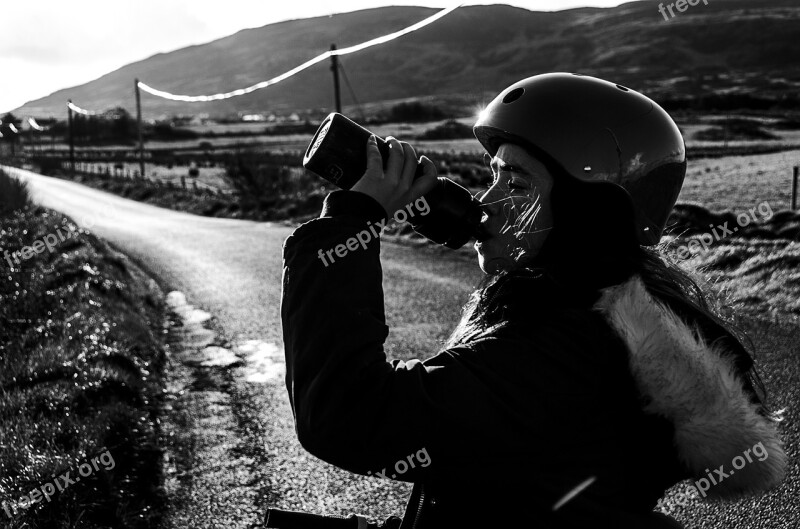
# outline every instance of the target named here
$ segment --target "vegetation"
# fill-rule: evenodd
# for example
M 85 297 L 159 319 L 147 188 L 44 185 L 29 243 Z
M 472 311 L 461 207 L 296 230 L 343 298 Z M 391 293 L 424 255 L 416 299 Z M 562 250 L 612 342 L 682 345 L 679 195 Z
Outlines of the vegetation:
M 417 139 L 422 140 L 441 140 L 454 139 L 473 138 L 473 128 L 453 119 L 451 119 L 430 129 L 419 135 Z
M 736 118 L 722 121 L 719 126 L 698 132 L 695 137 L 696 140 L 705 141 L 761 140 L 778 138 L 773 134 L 762 130 L 760 123 L 756 121 L 747 119 Z
M 14 211 L 21 210 L 30 205 L 30 199 L 26 184 L 10 176 L 4 172 L 0 170 L 0 218 Z
M 235 218 L 242 218 L 242 209 L 236 196 L 230 194 L 218 193 L 206 188 L 196 188 L 190 184 L 183 186 L 173 183 L 129 178 L 108 175 L 80 173 L 76 175 L 75 181 L 99 189 L 130 199 L 177 211 L 182 211 L 205 216 Z M 58 176 L 65 177 L 64 173 L 57 173 Z
M 195 185 L 182 178 L 183 185 L 174 183 L 119 176 L 106 172 L 77 172 L 74 180 L 89 186 L 135 200 L 166 208 L 205 216 L 257 220 L 279 220 L 309 218 L 319 212 L 324 196 L 334 187 L 323 180 L 288 162 L 291 157 L 266 153 L 249 153 L 243 152 L 232 155 L 220 155 L 216 162 L 225 166 L 228 189 L 215 191 Z M 49 163 L 48 158 L 43 158 L 41 167 L 46 168 L 45 174 L 62 178 L 72 178 L 61 169 L 60 163 Z M 185 159 L 181 158 L 176 161 L 183 164 Z
M 20 141 L 20 137 L 21 123 L 19 119 L 11 113 L 8 113 L 0 118 L 0 145 L 3 149 L 7 148 L 9 152 L 13 154 L 17 148 Z
M 165 122 L 161 122 L 154 125 L 151 131 L 147 136 L 147 140 L 168 141 L 175 141 L 182 140 L 195 139 L 199 136 L 196 132 L 182 128 L 174 127 L 171 123 Z
M 243 216 L 260 220 L 273 220 L 307 216 L 319 212 L 325 195 L 333 188 L 324 181 L 300 168 L 274 163 L 270 156 L 258 155 L 239 155 L 228 167 L 228 179 L 239 200 Z
M 165 356 L 159 336 L 163 317 L 160 296 L 154 286 L 147 285 L 125 258 L 63 216 L 23 202 L 24 192 L 15 194 L 11 201 L 0 191 L 5 211 L 0 217 L 0 247 L 2 251 L 0 293 L 0 511 L 1 526 L 11 528 L 43 528 L 101 527 L 140 528 L 156 526 L 161 501 L 157 411 Z M 31 494 L 36 490 L 45 490 L 68 471 L 74 481 L 45 499 Z M 102 464 L 84 475 L 85 464 L 107 452 Z M 0 189 L 18 189 L 6 174 L 0 173 Z M 51 252 L 40 243 L 55 240 L 57 247 Z
M 73 120 L 72 129 L 75 142 L 81 144 L 133 144 L 137 137 L 136 122 L 124 107 L 114 107 L 100 114 L 88 116 L 73 112 Z M 51 126 L 49 133 L 66 137 L 68 133 L 68 123 L 64 121 L 58 121 Z
M 690 110 L 701 113 L 718 111 L 753 110 L 757 111 L 790 110 L 800 110 L 800 97 L 786 93 L 781 99 L 773 98 L 758 97 L 747 94 L 712 94 L 687 95 L 677 98 L 658 98 L 658 103 L 668 111 Z
M 319 126 L 319 123 L 313 123 L 307 119 L 306 121 L 295 123 L 284 123 L 268 126 L 261 131 L 262 134 L 270 136 L 275 136 L 295 134 L 305 134 L 310 135 L 316 132 Z M 230 132 L 228 135 L 232 135 Z
M 697 204 L 687 203 L 678 203 L 674 208 L 668 220 L 669 233 L 681 236 L 701 235 L 707 234 L 714 238 L 714 243 L 723 238 L 727 239 L 742 238 L 756 238 L 769 240 L 782 239 L 800 242 L 800 213 L 787 210 L 776 212 L 768 217 L 759 218 L 762 212 L 754 209 L 754 213 L 758 213 L 755 222 L 750 214 L 746 213 L 737 214 L 730 210 L 715 212 Z M 746 218 L 746 224 L 742 225 L 738 219 Z M 723 226 L 732 233 L 726 233 L 722 228 Z
M 381 114 L 374 122 L 394 123 L 403 122 L 408 122 L 412 123 L 437 121 L 448 117 L 442 109 L 438 105 L 423 103 L 418 101 L 399 103 L 391 107 L 388 111 Z
M 695 253 L 684 263 L 687 268 L 701 273 L 710 285 L 723 294 L 728 310 L 732 309 L 756 318 L 790 316 L 797 317 L 800 313 L 800 244 L 783 240 L 773 240 L 732 238 L 720 241 L 708 249 Z M 775 351 L 792 350 L 787 343 Z M 795 345 L 798 336 L 790 338 Z M 678 248 L 677 244 L 671 244 L 672 249 Z M 675 241 L 682 244 L 686 241 Z

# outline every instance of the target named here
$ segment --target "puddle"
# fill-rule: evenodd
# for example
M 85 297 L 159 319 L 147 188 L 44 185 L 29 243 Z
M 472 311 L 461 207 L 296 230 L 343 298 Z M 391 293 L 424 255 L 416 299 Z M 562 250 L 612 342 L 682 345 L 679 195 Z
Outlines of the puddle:
M 196 363 L 201 366 L 206 367 L 227 367 L 242 364 L 242 360 L 230 350 L 225 348 L 215 346 L 211 346 L 204 349 L 192 358 L 191 362 Z
M 285 375 L 285 360 L 283 350 L 275 344 L 256 340 L 248 340 L 237 345 L 235 349 L 237 353 L 244 358 L 246 363 L 242 368 L 246 381 L 253 383 L 267 383 L 273 381 L 282 381 Z
M 183 292 L 173 291 L 167 295 L 166 302 L 170 309 L 180 319 L 182 326 L 172 329 L 183 350 L 178 355 L 180 361 L 188 365 L 207 367 L 239 367 L 246 382 L 260 384 L 282 382 L 285 376 L 285 361 L 283 349 L 273 343 L 256 340 L 248 340 L 239 342 L 231 349 L 211 345 L 217 338 L 214 332 L 204 327 L 203 324 L 211 319 L 212 315 L 189 304 Z
M 206 347 L 213 342 L 215 338 L 215 334 L 211 331 L 203 327 L 203 324 L 211 318 L 211 314 L 196 308 L 188 303 L 184 294 L 177 291 L 172 291 L 166 297 L 166 302 L 171 311 L 175 313 L 180 319 L 182 324 L 180 328 L 174 329 L 175 334 L 179 337 L 181 342 L 185 347 L 198 348 Z

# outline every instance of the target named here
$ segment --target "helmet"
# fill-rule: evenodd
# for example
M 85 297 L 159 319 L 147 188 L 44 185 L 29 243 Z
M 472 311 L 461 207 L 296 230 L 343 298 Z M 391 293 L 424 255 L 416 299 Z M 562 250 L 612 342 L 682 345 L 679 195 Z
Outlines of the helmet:
M 534 76 L 511 85 L 498 95 L 481 114 L 474 127 L 475 136 L 493 157 L 502 143 L 509 142 L 533 148 L 534 152 L 544 152 L 568 174 L 579 181 L 594 185 L 615 186 L 623 189 L 633 206 L 635 227 L 639 245 L 653 245 L 658 243 L 669 215 L 679 194 L 686 173 L 686 151 L 684 141 L 676 124 L 659 105 L 647 97 L 626 87 L 593 77 L 567 73 L 553 73 Z

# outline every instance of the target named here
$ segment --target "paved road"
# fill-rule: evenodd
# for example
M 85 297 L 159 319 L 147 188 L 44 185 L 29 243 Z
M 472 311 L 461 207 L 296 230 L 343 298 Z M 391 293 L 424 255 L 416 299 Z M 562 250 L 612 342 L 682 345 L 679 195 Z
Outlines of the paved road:
M 201 217 L 149 206 L 69 182 L 16 170 L 29 181 L 36 202 L 66 214 L 118 248 L 158 277 L 164 289 L 184 292 L 187 302 L 215 316 L 214 328 L 231 341 L 237 354 L 252 361 L 233 372 L 235 384 L 225 390 L 232 398 L 206 404 L 222 414 L 230 407 L 236 425 L 238 442 L 228 447 L 231 461 L 243 461 L 250 469 L 235 468 L 239 476 L 195 476 L 193 487 L 194 502 L 175 514 L 175 527 L 249 527 L 258 521 L 268 505 L 317 512 L 362 512 L 378 518 L 402 512 L 410 485 L 348 475 L 306 454 L 297 442 L 283 379 L 257 372 L 260 366 L 268 369 L 274 350 L 283 353 L 279 311 L 282 244 L 293 229 L 275 224 Z M 450 332 L 458 318 L 460 307 L 481 275 L 475 263 L 445 255 L 446 250 L 432 249 L 419 251 L 435 258 L 421 259 L 406 247 L 386 243 L 382 251 L 386 281 L 387 317 L 393 328 L 388 353 L 405 358 L 430 355 Z M 217 480 L 238 479 L 240 485 L 233 494 Z M 207 416 L 196 418 L 203 426 L 218 430 L 221 425 L 209 425 Z M 252 349 L 261 349 L 268 358 L 253 357 Z M 210 457 L 222 457 L 218 448 L 208 450 Z M 202 467 L 213 467 L 225 461 L 205 462 Z M 228 442 L 220 431 L 221 444 Z M 222 426 L 232 421 L 219 419 Z
M 291 413 L 280 373 L 273 364 L 282 354 L 279 309 L 282 243 L 293 229 L 275 224 L 199 217 L 145 205 L 62 180 L 16 171 L 28 180 L 37 202 L 66 214 L 118 247 L 158 277 L 165 289 L 183 291 L 189 303 L 214 315 L 213 328 L 221 337 L 215 343 L 226 345 L 246 363 L 225 373 L 218 401 L 197 420 L 203 430 L 208 422 L 221 434 L 203 467 L 219 469 L 214 475 L 199 469 L 190 484 L 193 498 L 174 508 L 171 516 L 174 527 L 257 527 L 267 506 L 333 513 L 362 512 L 377 518 L 401 511 L 410 487 L 377 479 L 350 476 L 306 454 L 296 442 Z M 441 249 L 416 249 L 385 243 L 382 251 L 388 322 L 392 330 L 387 351 L 391 357 L 404 358 L 426 356 L 434 352 L 458 319 L 459 309 L 481 276 L 473 261 Z M 688 527 L 734 527 L 775 529 L 795 526 L 798 473 L 795 459 L 786 486 L 758 500 L 721 507 L 700 507 L 695 505 L 675 510 Z M 779 401 L 790 407 L 790 455 L 797 457 L 797 410 L 798 364 L 794 335 L 784 340 L 785 350 L 763 357 L 768 378 L 782 384 L 777 390 Z

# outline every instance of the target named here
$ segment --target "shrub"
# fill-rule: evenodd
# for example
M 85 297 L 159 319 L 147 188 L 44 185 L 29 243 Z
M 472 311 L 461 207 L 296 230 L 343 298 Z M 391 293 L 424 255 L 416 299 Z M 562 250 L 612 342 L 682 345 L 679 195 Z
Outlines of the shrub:
M 23 209 L 31 204 L 29 192 L 27 188 L 27 184 L 11 176 L 3 170 L 0 170 L 0 216 L 4 216 L 16 210 Z
M 696 134 L 696 139 L 702 141 L 744 140 L 773 139 L 777 138 L 775 135 L 763 130 L 758 122 L 746 119 L 731 119 L 718 123 L 721 125 L 700 131 Z
M 405 102 L 394 105 L 383 119 L 388 122 L 423 122 L 440 120 L 446 117 L 445 113 L 437 106 L 418 102 Z
M 417 137 L 421 140 L 444 140 L 470 138 L 474 138 L 472 127 L 464 124 L 456 120 L 451 119 L 428 130 Z
M 38 157 L 31 160 L 33 165 L 37 168 L 37 172 L 46 176 L 54 175 L 62 171 L 61 160 L 56 158 L 44 157 Z

